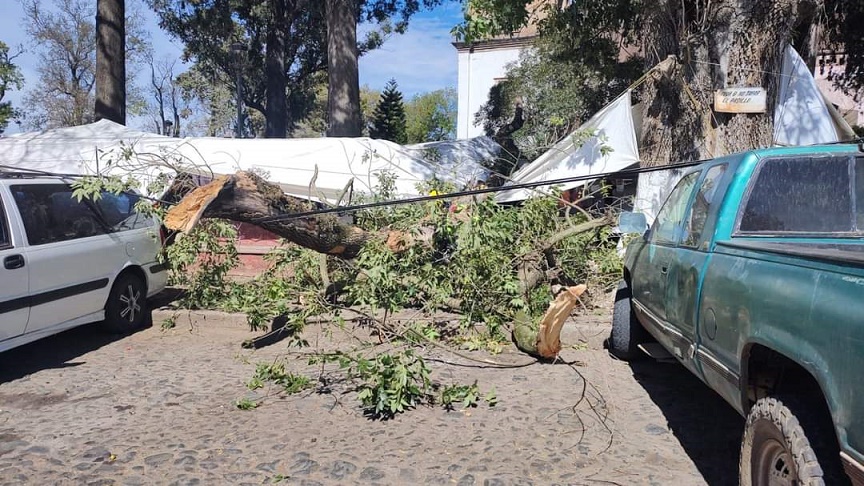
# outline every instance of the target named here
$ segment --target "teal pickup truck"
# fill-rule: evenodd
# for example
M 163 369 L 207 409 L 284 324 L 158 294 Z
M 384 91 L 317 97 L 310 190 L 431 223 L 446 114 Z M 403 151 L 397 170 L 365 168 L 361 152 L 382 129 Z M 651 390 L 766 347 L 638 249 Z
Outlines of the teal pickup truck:
M 864 484 L 864 154 L 858 145 L 834 145 L 756 150 L 712 160 L 687 171 L 671 193 L 649 229 L 642 214 L 623 213 L 619 226 L 623 232 L 641 232 L 627 246 L 624 275 L 615 299 L 612 334 L 606 344 L 612 354 L 622 359 L 637 359 L 654 346 L 645 344 L 654 340 L 746 417 L 739 468 L 741 485 L 807 485 Z

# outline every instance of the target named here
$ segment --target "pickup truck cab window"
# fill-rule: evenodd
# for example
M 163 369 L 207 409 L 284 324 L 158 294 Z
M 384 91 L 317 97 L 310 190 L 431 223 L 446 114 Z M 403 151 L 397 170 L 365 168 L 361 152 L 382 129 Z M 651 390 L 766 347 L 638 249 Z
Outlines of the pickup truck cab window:
M 856 232 L 859 218 L 855 216 L 855 206 L 854 195 L 864 192 L 861 182 L 856 184 L 856 190 L 852 191 L 852 168 L 863 168 L 864 164 L 852 164 L 852 159 L 847 156 L 839 157 L 807 157 L 766 159 L 762 162 L 751 183 L 750 190 L 741 214 L 738 230 L 739 234 L 831 234 Z M 860 174 L 854 178 L 864 182 Z M 860 204 L 864 211 L 864 200 Z
M 651 231 L 649 239 L 651 243 L 673 244 L 678 241 L 682 228 L 682 223 L 684 219 L 689 201 L 700 172 L 694 172 L 684 177 L 676 186 L 670 194 L 657 216 Z
M 719 202 L 723 195 L 717 191 L 723 175 L 726 171 L 727 165 L 723 164 L 709 168 L 692 204 L 685 230 L 685 236 L 682 242 L 683 246 L 696 248 L 702 240 L 702 235 L 713 206 Z

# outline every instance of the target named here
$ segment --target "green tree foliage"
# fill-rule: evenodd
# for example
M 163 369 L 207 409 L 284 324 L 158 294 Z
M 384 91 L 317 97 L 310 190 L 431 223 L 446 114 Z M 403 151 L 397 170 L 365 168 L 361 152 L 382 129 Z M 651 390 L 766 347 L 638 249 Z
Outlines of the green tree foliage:
M 0 40 L 0 135 L 4 132 L 10 121 L 14 120 L 20 116 L 19 112 L 12 106 L 11 102 L 3 101 L 8 90 L 20 90 L 23 84 L 24 79 L 19 69 L 13 62 L 16 55 L 10 55 L 9 47 Z
M 311 110 L 314 100 L 314 75 L 327 67 L 326 42 L 326 27 L 323 2 L 309 1 L 270 0 L 255 2 L 236 0 L 193 2 L 182 0 L 147 0 L 159 18 L 161 27 L 185 44 L 184 57 L 195 62 L 199 71 L 212 82 L 228 86 L 232 93 L 236 90 L 238 77 L 241 83 L 244 104 L 267 118 L 267 136 L 282 137 Z
M 408 143 L 420 143 L 453 139 L 455 134 L 457 110 L 457 94 L 455 89 L 451 88 L 444 89 L 416 95 L 406 104 L 407 139 Z
M 328 80 L 325 73 L 319 73 L 315 91 L 315 100 L 312 108 L 307 116 L 297 124 L 296 128 L 288 135 L 293 138 L 311 138 L 323 136 L 327 132 L 328 102 Z M 374 110 L 381 95 L 380 91 L 372 89 L 367 85 L 362 85 L 360 89 L 361 121 L 362 125 L 361 136 L 369 137 Z
M 372 127 L 372 122 L 374 115 L 374 111 L 381 97 L 381 92 L 373 89 L 367 85 L 363 85 L 360 89 L 360 98 L 361 118 L 363 126 L 362 136 L 370 136 L 370 132 Z
M 482 124 L 487 135 L 494 136 L 511 123 L 518 107 L 523 110 L 524 125 L 511 135 L 522 157 L 531 160 L 569 133 L 623 91 L 642 72 L 642 59 L 634 58 L 626 62 L 618 62 L 620 37 L 597 35 L 605 32 L 611 34 L 618 24 L 606 19 L 595 3 L 578 2 L 560 11 L 552 12 L 539 24 L 541 35 L 531 50 L 524 50 L 518 61 L 508 69 L 507 80 L 493 87 L 488 100 L 476 115 L 475 123 Z
M 230 89 L 230 84 L 217 81 L 207 75 L 201 68 L 201 64 L 194 64 L 190 68 L 176 77 L 176 84 L 180 91 L 180 96 L 184 104 L 192 108 L 189 114 L 192 118 L 186 122 L 186 133 L 192 135 L 223 137 L 232 137 L 236 114 L 234 99 L 234 94 Z
M 373 138 L 387 140 L 400 144 L 405 144 L 407 141 L 406 126 L 406 115 L 402 95 L 398 88 L 396 81 L 392 78 L 386 86 L 376 107 L 373 116 L 372 126 L 370 130 L 370 136 Z
M 626 36 L 630 35 L 639 24 L 639 15 L 644 2 L 640 0 L 604 0 L 567 2 L 562 0 L 539 2 L 532 0 L 464 0 L 465 10 L 464 21 L 451 31 L 458 39 L 468 42 L 486 39 L 498 35 L 516 32 L 530 23 L 543 23 L 545 19 L 551 19 L 556 22 L 566 21 L 575 37 L 571 39 L 572 45 L 594 40 L 600 41 L 611 33 Z M 643 5 L 650 8 L 651 1 Z

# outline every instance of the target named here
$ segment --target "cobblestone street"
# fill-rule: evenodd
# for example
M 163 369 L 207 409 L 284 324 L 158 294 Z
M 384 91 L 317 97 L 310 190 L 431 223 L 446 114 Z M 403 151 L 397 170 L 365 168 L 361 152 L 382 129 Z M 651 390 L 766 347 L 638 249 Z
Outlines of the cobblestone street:
M 738 447 L 743 422 L 731 408 L 678 365 L 647 362 L 632 366 L 611 359 L 601 347 L 607 332 L 608 315 L 579 316 L 564 329 L 562 358 L 578 366 L 536 364 L 516 369 L 492 369 L 433 348 L 424 353 L 437 381 L 470 383 L 476 380 L 481 390 L 495 389 L 499 404 L 491 409 L 484 403 L 468 410 L 421 407 L 385 422 L 365 419 L 353 393 L 319 389 L 288 397 L 266 396 L 268 388 L 251 393 L 245 386 L 258 362 L 268 362 L 290 351 L 284 342 L 254 352 L 240 349 L 239 343 L 250 336 L 241 319 L 202 320 L 190 330 L 188 319 L 179 319 L 177 328 L 163 332 L 159 324 L 122 339 L 109 338 L 90 328 L 77 329 L 0 355 L 0 478 L 7 484 L 457 484 L 461 485 L 736 484 Z M 330 337 L 313 326 L 304 333 L 314 348 L 341 344 L 337 331 Z M 291 371 L 319 376 L 303 356 L 288 357 Z M 523 364 L 527 357 L 510 347 L 492 360 Z M 238 410 L 233 403 L 244 396 L 261 400 L 259 409 Z

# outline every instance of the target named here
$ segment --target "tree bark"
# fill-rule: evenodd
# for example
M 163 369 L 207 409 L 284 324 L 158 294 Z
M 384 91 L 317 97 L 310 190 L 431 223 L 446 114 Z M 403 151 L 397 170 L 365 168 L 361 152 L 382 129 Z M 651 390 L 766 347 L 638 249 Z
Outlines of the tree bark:
M 567 289 L 556 297 L 549 307 L 539 323 L 535 324 L 528 319 L 527 314 L 522 314 L 516 317 L 514 329 L 512 335 L 517 348 L 529 354 L 546 359 L 556 359 L 561 349 L 560 334 L 565 322 L 569 317 L 579 298 L 587 289 L 587 285 L 581 284 Z
M 287 134 L 287 103 L 285 57 L 285 45 L 286 41 L 284 28 L 285 16 L 285 9 L 284 0 L 271 0 L 269 3 L 273 20 L 267 34 L 267 41 L 265 57 L 266 89 L 265 138 L 285 138 Z
M 96 91 L 94 115 L 96 120 L 105 119 L 124 125 L 126 124 L 126 80 L 125 57 L 125 0 L 97 0 L 96 31 L 96 61 L 95 84 Z
M 193 228 L 201 218 L 218 218 L 253 224 L 283 237 L 292 242 L 315 251 L 348 259 L 356 256 L 372 235 L 359 228 L 342 222 L 335 214 L 326 214 L 308 218 L 265 221 L 261 218 L 285 216 L 314 209 L 308 201 L 285 195 L 279 186 L 266 181 L 253 173 L 239 172 L 233 175 L 219 177 L 207 185 L 198 188 L 185 196 L 180 203 L 168 211 L 164 223 L 169 230 L 187 232 Z
M 642 95 L 643 105 L 643 126 L 640 152 L 643 166 L 657 166 L 676 162 L 719 157 L 730 153 L 773 145 L 773 115 L 778 92 L 778 74 L 781 70 L 784 46 L 793 42 L 793 34 L 811 19 L 815 0 L 725 0 L 682 2 L 675 0 L 661 0 L 646 7 L 643 34 L 647 66 L 652 67 L 672 56 L 671 61 L 647 83 Z M 713 94 L 716 89 L 738 86 L 753 86 L 767 88 L 767 112 L 759 114 L 738 114 L 718 113 L 713 110 Z
M 359 7 L 356 0 L 326 0 L 327 33 L 328 37 L 328 126 L 327 135 L 331 137 L 358 137 L 362 135 L 359 82 L 358 54 L 356 33 Z

